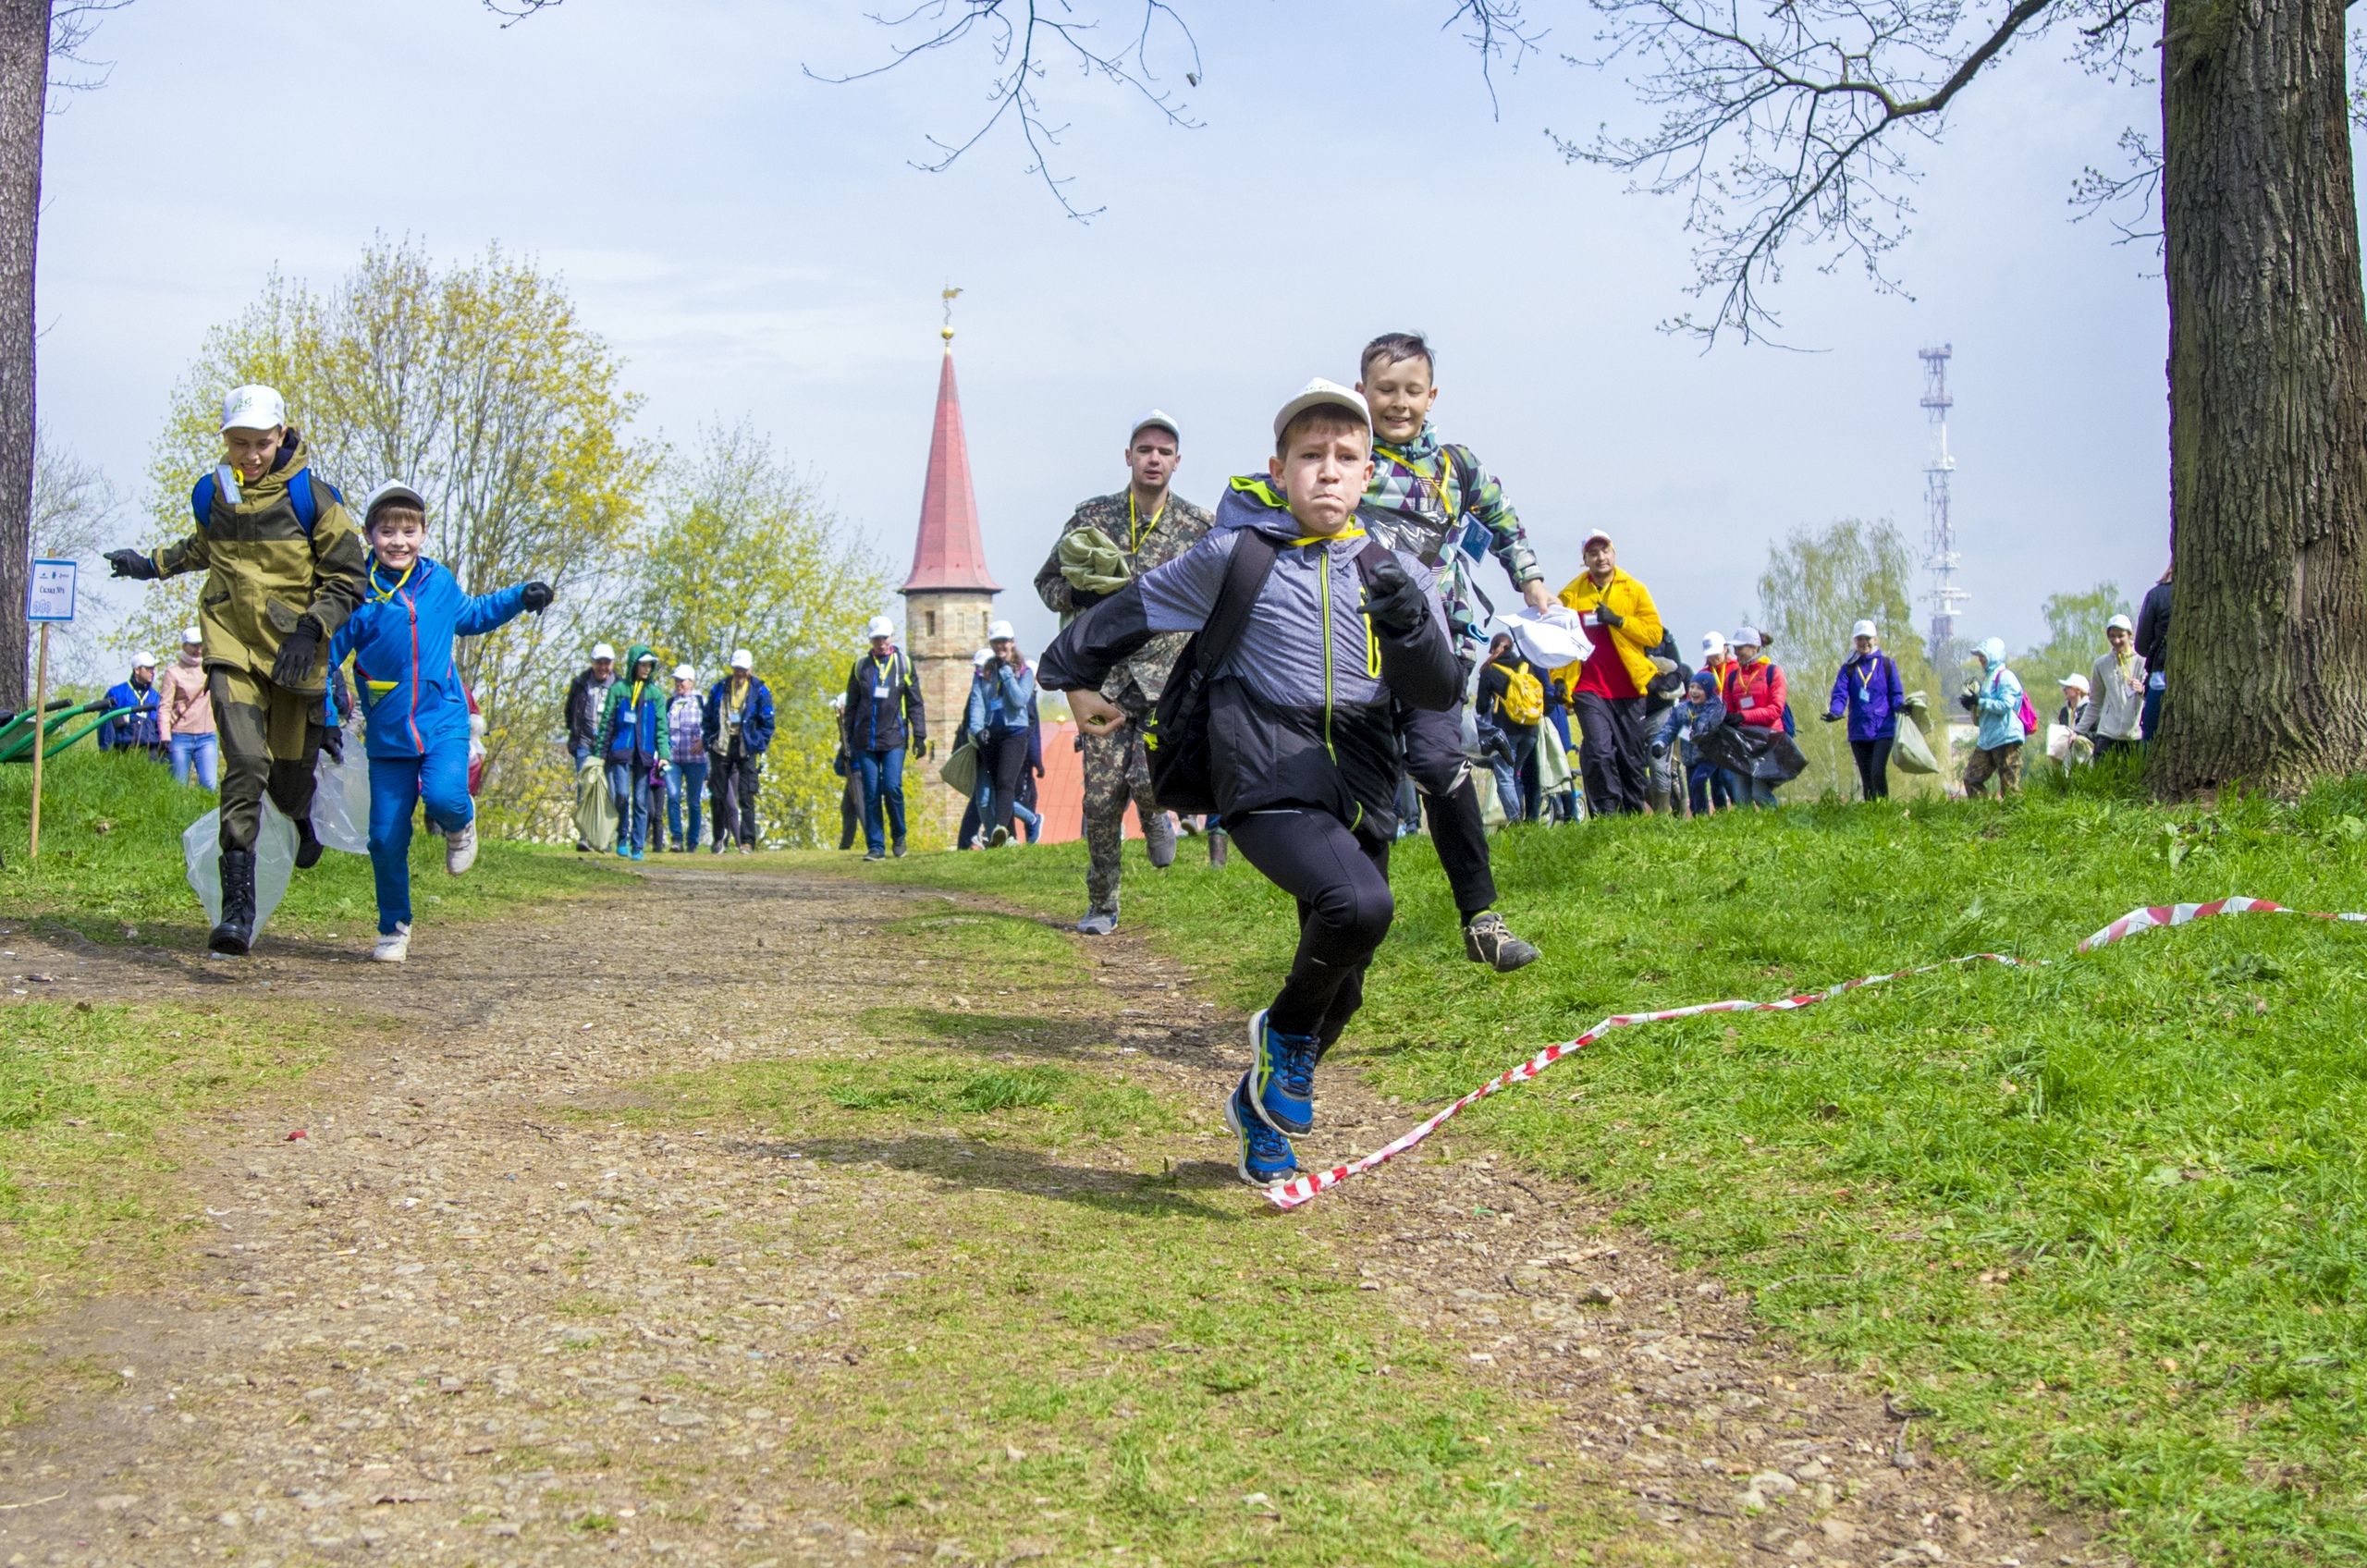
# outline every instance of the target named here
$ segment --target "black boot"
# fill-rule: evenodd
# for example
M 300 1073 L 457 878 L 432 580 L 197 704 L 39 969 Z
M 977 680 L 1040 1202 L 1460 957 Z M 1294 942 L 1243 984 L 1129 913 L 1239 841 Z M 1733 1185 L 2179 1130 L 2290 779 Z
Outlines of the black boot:
M 309 870 L 318 863 L 323 853 L 323 847 L 309 818 L 295 823 L 300 839 L 294 861 L 295 867 L 300 870 Z
M 256 909 L 255 880 L 255 856 L 253 851 L 223 851 L 219 857 L 221 919 L 210 934 L 209 948 L 213 952 L 226 956 L 246 956 L 251 945 Z

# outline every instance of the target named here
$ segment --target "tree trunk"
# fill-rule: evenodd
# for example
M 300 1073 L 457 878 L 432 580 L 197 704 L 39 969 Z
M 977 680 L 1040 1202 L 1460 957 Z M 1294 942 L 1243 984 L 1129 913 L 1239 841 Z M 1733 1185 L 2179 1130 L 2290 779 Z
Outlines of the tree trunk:
M 2340 0 L 2168 0 L 2164 54 L 2165 268 L 2169 304 L 2174 594 L 2162 731 L 2149 759 L 2148 782 L 2158 795 L 2183 800 L 2235 784 L 2289 795 L 2321 777 L 2367 768 L 2367 334 L 2347 99 L 2344 6 Z
M 0 709 L 20 708 L 30 700 L 27 610 L 35 438 L 35 265 L 43 142 L 45 116 L 52 0 L 0 0 Z

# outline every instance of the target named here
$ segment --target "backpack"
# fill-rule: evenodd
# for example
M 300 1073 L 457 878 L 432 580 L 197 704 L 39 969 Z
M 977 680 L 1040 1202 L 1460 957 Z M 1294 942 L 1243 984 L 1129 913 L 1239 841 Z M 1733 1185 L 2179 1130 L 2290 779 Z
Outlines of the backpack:
M 325 488 L 333 501 L 342 506 L 343 498 L 335 486 L 316 478 L 308 463 L 302 473 L 307 483 L 300 486 L 292 484 L 286 488 L 288 499 L 306 537 L 312 536 L 321 508 L 319 492 Z M 191 492 L 191 509 L 200 530 L 209 528 L 211 509 L 219 488 L 221 469 L 207 474 L 198 481 Z
M 1507 675 L 1506 690 L 1501 703 L 1501 710 L 1505 719 L 1517 726 L 1531 727 L 1542 721 L 1544 715 L 1544 692 L 1542 684 L 1524 661 L 1515 668 L 1498 663 L 1494 667 Z
M 2038 717 L 2026 689 L 2021 696 L 2018 717 L 2026 737 L 2038 732 Z

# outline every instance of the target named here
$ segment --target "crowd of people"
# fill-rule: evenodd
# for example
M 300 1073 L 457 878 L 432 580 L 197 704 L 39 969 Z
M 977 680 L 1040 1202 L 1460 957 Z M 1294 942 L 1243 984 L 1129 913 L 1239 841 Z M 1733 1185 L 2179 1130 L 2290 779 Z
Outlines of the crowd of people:
M 629 644 L 621 668 L 611 644 L 600 642 L 569 687 L 564 707 L 568 749 L 576 771 L 575 825 L 578 851 L 640 861 L 652 852 L 754 852 L 760 841 L 757 804 L 763 764 L 777 728 L 774 698 L 747 648 L 733 651 L 725 672 L 701 692 L 696 667 L 680 663 L 662 678 L 658 652 L 644 643 Z

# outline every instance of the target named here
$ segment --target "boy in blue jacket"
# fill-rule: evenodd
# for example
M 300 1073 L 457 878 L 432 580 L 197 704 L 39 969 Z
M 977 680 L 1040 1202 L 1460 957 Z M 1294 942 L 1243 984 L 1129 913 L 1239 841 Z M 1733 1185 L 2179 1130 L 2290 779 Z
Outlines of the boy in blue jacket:
M 423 556 L 426 503 L 412 487 L 389 481 L 372 494 L 364 507 L 364 540 L 370 550 L 364 601 L 341 626 L 331 643 L 331 668 L 352 657 L 356 668 L 355 694 L 365 718 L 371 788 L 369 846 L 380 913 L 374 962 L 404 962 L 411 929 L 409 860 L 415 810 L 424 799 L 430 828 L 447 837 L 447 871 L 455 876 L 469 870 L 476 855 L 473 804 L 468 790 L 470 718 L 466 693 L 451 659 L 455 638 L 488 633 L 526 610 L 541 613 L 553 600 L 553 589 L 538 581 L 474 597 L 464 594 L 449 571 Z

